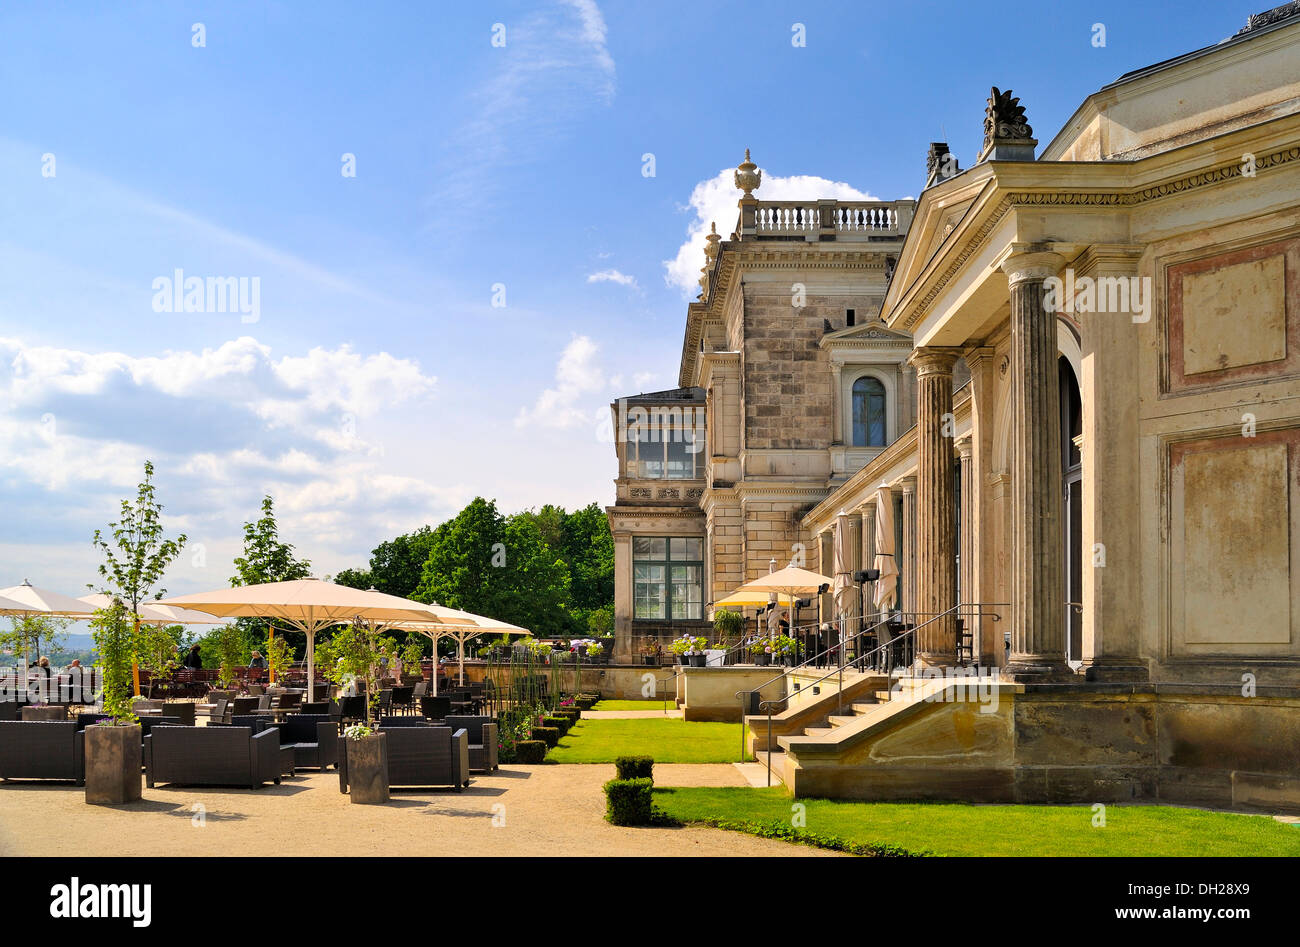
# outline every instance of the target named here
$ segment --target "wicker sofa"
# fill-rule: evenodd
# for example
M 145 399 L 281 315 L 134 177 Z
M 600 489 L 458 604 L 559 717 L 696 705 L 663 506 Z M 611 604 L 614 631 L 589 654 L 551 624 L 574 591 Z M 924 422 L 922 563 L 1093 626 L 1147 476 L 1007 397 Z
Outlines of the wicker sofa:
M 472 772 L 490 772 L 499 768 L 498 756 L 499 744 L 498 727 L 495 716 L 456 716 L 452 715 L 445 718 L 445 725 L 453 730 L 466 729 L 469 739 L 469 764 Z
M 390 787 L 423 787 L 448 786 L 460 791 L 469 784 L 469 754 L 467 733 L 463 730 L 454 732 L 448 727 L 426 726 L 380 727 L 387 738 L 388 779 Z M 347 739 L 340 740 L 339 764 L 340 790 L 346 793 L 348 789 L 346 754 Z
M 266 782 L 281 783 L 278 736 L 269 730 L 255 735 L 250 727 L 205 727 L 159 726 L 145 738 L 144 757 L 147 787 L 153 788 L 157 782 L 181 785 L 244 786 L 256 789 Z
M 84 785 L 84 731 L 80 730 L 76 721 L 12 721 L 0 721 L 0 778 L 69 780 L 79 785 Z

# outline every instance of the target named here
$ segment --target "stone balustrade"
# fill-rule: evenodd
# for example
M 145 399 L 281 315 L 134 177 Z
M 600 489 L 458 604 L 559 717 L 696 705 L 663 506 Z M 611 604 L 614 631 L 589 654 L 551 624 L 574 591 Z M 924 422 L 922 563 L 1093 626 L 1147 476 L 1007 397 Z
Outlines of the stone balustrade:
M 785 236 L 791 239 L 822 240 L 868 240 L 874 237 L 903 235 L 910 220 L 914 201 L 893 202 L 815 200 L 811 201 L 743 201 L 737 233 L 742 237 L 771 237 Z

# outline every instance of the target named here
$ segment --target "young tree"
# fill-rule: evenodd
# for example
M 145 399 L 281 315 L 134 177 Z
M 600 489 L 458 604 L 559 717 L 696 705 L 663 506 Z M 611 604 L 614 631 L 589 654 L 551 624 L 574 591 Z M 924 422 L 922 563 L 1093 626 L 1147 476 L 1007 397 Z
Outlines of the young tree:
M 295 558 L 293 545 L 280 540 L 271 496 L 265 495 L 261 505 L 261 516 L 257 521 L 244 523 L 244 555 L 233 560 L 237 574 L 230 579 L 233 587 L 308 578 L 311 574 L 311 562 Z M 266 621 L 252 618 L 241 618 L 236 620 L 244 652 L 259 647 L 274 626 Z
M 136 665 L 150 673 L 150 697 L 152 697 L 154 684 L 180 666 L 182 646 L 187 642 L 184 627 L 180 625 L 162 626 L 150 624 L 141 624 L 134 637 L 133 655 Z
M 157 502 L 152 481 L 154 465 L 146 460 L 144 467 L 144 480 L 139 484 L 135 504 L 127 500 L 122 501 L 119 521 L 108 524 L 112 534 L 112 544 L 96 529 L 92 542 L 103 554 L 105 561 L 98 568 L 99 575 L 105 580 L 106 588 L 99 590 L 118 597 L 131 616 L 133 636 L 138 632 L 140 605 L 149 598 L 161 598 L 167 590 L 160 588 L 154 590 L 167 568 L 180 554 L 187 539 L 183 533 L 175 540 L 164 539 L 160 516 L 163 507 Z M 138 670 L 134 670 L 133 690 L 139 695 Z
M 26 616 L 14 616 L 10 618 L 10 629 L 0 631 L 0 649 L 33 655 L 33 660 L 40 657 L 40 644 L 43 639 L 46 643 L 48 653 L 62 650 L 66 637 L 66 630 L 71 623 L 70 619 L 50 615 L 34 614 Z

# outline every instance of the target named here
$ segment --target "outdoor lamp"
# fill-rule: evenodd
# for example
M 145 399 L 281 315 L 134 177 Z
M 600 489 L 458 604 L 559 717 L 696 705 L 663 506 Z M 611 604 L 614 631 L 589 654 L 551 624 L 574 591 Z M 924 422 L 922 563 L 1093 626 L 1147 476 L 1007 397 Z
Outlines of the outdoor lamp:
M 853 579 L 855 583 L 860 584 L 871 581 L 877 581 L 880 577 L 880 569 L 866 569 L 854 572 Z

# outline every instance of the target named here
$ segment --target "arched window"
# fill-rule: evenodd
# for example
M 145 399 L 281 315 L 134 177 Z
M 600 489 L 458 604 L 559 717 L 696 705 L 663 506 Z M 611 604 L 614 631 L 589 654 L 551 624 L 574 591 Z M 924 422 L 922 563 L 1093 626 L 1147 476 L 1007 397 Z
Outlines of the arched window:
M 854 381 L 852 389 L 852 417 L 853 423 L 852 442 L 853 446 L 886 447 L 887 428 L 886 419 L 886 392 L 882 382 L 872 377 L 864 376 Z

